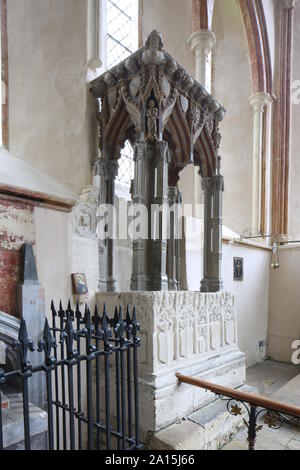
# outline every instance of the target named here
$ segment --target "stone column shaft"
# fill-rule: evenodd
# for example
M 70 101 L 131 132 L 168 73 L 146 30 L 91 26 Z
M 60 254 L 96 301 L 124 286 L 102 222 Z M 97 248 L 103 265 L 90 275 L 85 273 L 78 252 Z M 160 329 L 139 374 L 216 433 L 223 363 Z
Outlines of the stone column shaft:
M 98 239 L 99 261 L 99 279 L 98 288 L 100 292 L 107 292 L 107 240 L 103 239 Z M 99 180 L 99 206 L 106 204 L 107 200 L 107 176 L 106 159 L 100 159 L 98 163 L 96 178 L 100 179 Z
M 211 68 L 212 70 L 211 61 L 211 53 L 216 41 L 214 33 L 209 30 L 200 29 L 200 30 L 193 32 L 189 39 L 190 46 L 195 55 L 195 64 L 196 68 L 195 75 L 196 80 L 210 93 L 212 85 L 211 80 Z M 199 185 L 199 180 L 198 171 L 195 167 L 194 170 L 193 176 L 194 192 L 193 203 L 196 204 L 203 203 L 202 194 Z
M 166 272 L 167 268 L 167 240 L 162 228 L 165 215 L 160 212 L 159 219 L 160 227 L 156 238 L 152 232 L 153 228 L 152 213 L 152 205 L 165 206 L 167 209 L 168 199 L 167 195 L 168 183 L 168 172 L 169 154 L 167 142 L 140 142 L 135 145 L 135 174 L 133 204 L 142 204 L 146 206 L 148 213 L 148 239 L 142 239 L 134 240 L 133 245 L 133 267 L 131 281 L 131 289 L 134 291 L 146 291 L 150 290 L 159 291 L 168 289 L 168 280 Z
M 99 0 L 88 0 L 87 7 L 88 5 L 87 14 L 88 19 L 87 34 L 87 46 L 88 62 L 88 66 L 94 69 L 101 66 L 102 64 L 100 57 L 100 46 L 99 41 L 100 35 L 99 31 L 100 19 L 100 9 Z
M 253 95 L 248 99 L 253 109 L 253 151 L 252 174 L 252 230 L 255 231 L 260 232 L 261 228 L 261 209 L 262 187 L 262 159 L 263 137 L 263 116 L 264 108 L 271 99 L 267 93 L 259 92 Z
M 152 248 L 151 252 L 152 276 L 152 289 L 156 291 L 164 290 L 168 290 L 167 265 L 167 226 L 168 222 L 167 218 L 168 214 L 168 168 L 170 156 L 167 142 L 162 141 L 154 144 L 153 149 L 154 153 L 153 157 L 156 164 L 156 193 L 152 200 L 153 204 L 157 205 L 164 208 L 159 217 L 160 224 L 159 231 L 159 236 L 156 240 L 151 240 Z M 155 179 L 155 172 L 153 175 L 153 182 Z
M 114 207 L 115 197 L 115 179 L 118 173 L 118 162 L 114 161 L 107 161 L 107 203 Z M 109 236 L 107 246 L 108 246 L 107 269 L 107 290 L 111 292 L 115 292 L 117 288 L 116 283 L 114 276 L 114 239 Z M 114 224 L 111 228 L 111 233 L 114 234 L 115 230 L 115 221 L 111 219 L 111 224 Z
M 116 282 L 114 278 L 113 268 L 114 242 L 111 238 L 107 237 L 106 239 L 99 239 L 98 243 L 99 249 L 99 283 L 98 287 L 100 292 L 112 291 L 113 293 L 116 289 Z M 114 205 L 115 187 L 115 180 L 118 170 L 118 164 L 116 161 L 112 161 L 101 158 L 98 162 L 97 172 L 99 179 L 99 206 L 107 204 Z M 114 227 L 111 227 L 110 232 L 114 233 Z M 102 217 L 106 217 L 103 213 Z M 112 219 L 109 223 L 113 223 Z
M 167 265 L 168 283 L 168 287 L 170 291 L 176 291 L 178 287 L 177 278 L 177 262 L 178 258 L 177 247 L 177 241 L 175 231 L 175 222 L 176 214 L 173 210 L 170 213 L 170 218 L 169 222 L 170 224 L 168 244 L 167 253 Z M 172 208 L 177 202 L 178 187 L 169 187 L 168 196 L 169 194 L 169 207 Z
M 151 168 L 148 152 L 147 145 L 145 142 L 137 142 L 135 145 L 134 155 L 135 167 L 135 176 L 133 188 L 133 204 L 140 204 L 145 205 L 148 209 L 149 205 L 149 194 L 150 190 L 149 185 L 149 175 Z M 133 241 L 133 263 L 131 281 L 131 290 L 136 291 L 146 291 L 150 289 L 149 268 L 149 238 L 147 239 L 139 239 Z
M 201 30 L 203 29 L 193 32 L 189 40 L 192 50 L 195 54 L 196 68 L 196 73 L 195 75 L 197 80 L 210 94 L 211 90 L 211 52 L 215 44 L 216 40 L 214 33 L 208 30 Z
M 204 238 L 203 261 L 203 279 L 201 282 L 201 292 L 216 292 L 221 290 L 223 286 L 221 275 L 222 263 L 222 194 L 224 190 L 224 181 L 222 176 L 218 175 L 212 177 L 204 178 L 202 182 L 202 185 L 204 193 Z

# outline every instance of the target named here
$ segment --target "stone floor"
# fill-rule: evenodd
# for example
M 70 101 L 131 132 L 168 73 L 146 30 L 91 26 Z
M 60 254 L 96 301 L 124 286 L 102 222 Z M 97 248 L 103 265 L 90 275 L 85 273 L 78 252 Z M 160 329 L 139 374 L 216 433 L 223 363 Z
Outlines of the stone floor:
M 256 388 L 259 394 L 266 396 L 272 396 L 282 387 L 300 373 L 300 368 L 297 366 L 269 361 L 264 362 L 248 369 L 246 383 Z M 279 430 L 269 429 L 265 424 L 262 430 L 258 432 L 255 446 L 256 450 L 300 450 L 300 428 L 284 424 Z M 229 443 L 224 446 L 221 450 L 247 450 L 247 429 L 244 428 L 236 434 Z M 262 421 L 257 424 L 264 424 Z

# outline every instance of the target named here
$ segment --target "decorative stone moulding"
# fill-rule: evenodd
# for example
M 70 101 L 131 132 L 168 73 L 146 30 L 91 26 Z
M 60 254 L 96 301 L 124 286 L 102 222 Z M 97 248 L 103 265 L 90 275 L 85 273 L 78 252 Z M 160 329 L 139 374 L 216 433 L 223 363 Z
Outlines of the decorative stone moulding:
M 158 116 L 158 131 L 157 138 L 168 142 L 176 166 L 182 168 L 190 163 L 200 166 L 202 176 L 209 176 L 215 173 L 217 163 L 219 140 L 215 138 L 218 133 L 218 127 L 225 114 L 225 109 L 164 49 L 161 33 L 153 31 L 149 36 L 144 46 L 128 58 L 99 77 L 91 83 L 91 91 L 94 97 L 101 100 L 101 110 L 98 114 L 98 119 L 100 130 L 100 151 L 103 156 L 112 160 L 118 159 L 120 150 L 128 138 L 133 145 L 147 134 L 146 114 L 150 100 L 154 101 Z M 182 129 L 181 137 L 174 132 L 175 128 Z M 191 148 L 193 156 L 191 161 Z M 176 146 L 177 150 L 173 151 Z
M 134 148 L 134 178 L 132 184 L 132 203 L 145 205 L 150 213 L 153 204 L 159 205 L 168 204 L 168 188 L 177 186 L 182 169 L 190 164 L 195 165 L 202 178 L 221 178 L 219 149 L 221 138 L 219 124 L 225 114 L 225 110 L 164 48 L 161 34 L 154 30 L 148 37 L 144 47 L 91 83 L 91 92 L 100 104 L 97 116 L 99 127 L 99 155 L 96 160 L 95 169 L 95 176 L 99 181 L 100 193 L 99 204 L 114 204 L 115 182 L 121 150 L 127 140 Z M 180 288 L 180 281 L 175 264 L 179 264 L 181 255 L 175 245 L 169 244 L 173 259 L 168 258 L 167 240 L 163 239 L 163 232 L 153 241 L 148 227 L 148 232 L 144 237 L 133 243 L 131 287 L 133 291 L 158 291 Z M 210 221 L 208 209 L 205 224 L 214 224 L 215 243 L 212 251 L 208 245 L 203 248 L 206 256 L 205 282 L 200 289 L 208 292 L 220 290 L 222 283 L 220 277 L 221 241 L 220 237 L 222 218 L 221 214 L 222 208 L 220 191 L 211 196 L 219 212 L 214 211 L 214 218 Z M 116 290 L 114 271 L 114 239 L 108 239 L 106 244 L 100 239 L 99 286 L 100 291 Z M 88 218 L 81 216 L 82 223 Z M 104 169 L 110 167 L 111 172 Z
M 213 399 L 213 395 L 194 387 L 178 385 L 175 374 L 177 372 L 234 387 L 241 385 L 245 379 L 245 362 L 244 355 L 237 347 L 237 321 L 233 295 L 227 292 L 208 294 L 197 292 L 134 292 L 130 293 L 102 293 L 97 295 L 98 308 L 102 308 L 105 301 L 109 312 L 113 312 L 114 306 L 119 303 L 125 310 L 127 304 L 135 306 L 140 327 L 141 347 L 139 354 L 139 388 L 141 413 L 140 421 L 144 437 L 149 431 L 155 432 L 186 416 Z
M 79 199 L 73 210 L 73 228 L 75 234 L 84 237 L 88 237 L 88 238 L 96 236 L 97 222 L 97 210 L 99 198 L 99 190 L 94 186 L 89 186 L 82 194 Z

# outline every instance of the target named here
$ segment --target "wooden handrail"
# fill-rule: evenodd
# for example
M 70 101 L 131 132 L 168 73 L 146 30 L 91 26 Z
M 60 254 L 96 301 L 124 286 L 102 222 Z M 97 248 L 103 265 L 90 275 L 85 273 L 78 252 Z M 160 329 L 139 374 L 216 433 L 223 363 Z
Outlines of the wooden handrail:
M 266 397 L 253 394 L 236 390 L 231 388 L 218 385 L 195 378 L 177 373 L 176 376 L 180 383 L 184 383 L 204 389 L 208 390 L 218 395 L 224 396 L 230 398 L 236 399 L 236 400 L 249 403 L 251 405 L 264 408 L 281 413 L 300 418 L 300 407 L 295 406 L 276 401 Z

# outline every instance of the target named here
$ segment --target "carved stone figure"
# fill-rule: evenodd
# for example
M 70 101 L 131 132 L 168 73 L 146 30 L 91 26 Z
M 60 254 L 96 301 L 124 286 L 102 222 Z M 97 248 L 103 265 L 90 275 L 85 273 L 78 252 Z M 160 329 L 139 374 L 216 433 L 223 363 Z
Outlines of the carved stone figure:
M 147 135 L 147 139 L 151 141 L 154 141 L 158 139 L 157 130 L 157 122 L 159 115 L 158 109 L 155 106 L 155 102 L 152 100 L 150 100 L 148 105 L 147 116 L 147 126 L 148 130 Z
M 147 65 L 153 64 L 154 65 L 159 65 L 164 62 L 164 54 L 162 50 L 163 48 L 163 43 L 161 34 L 158 31 L 154 30 L 149 36 L 146 42 L 146 50 L 143 52 L 142 57 L 144 64 Z

